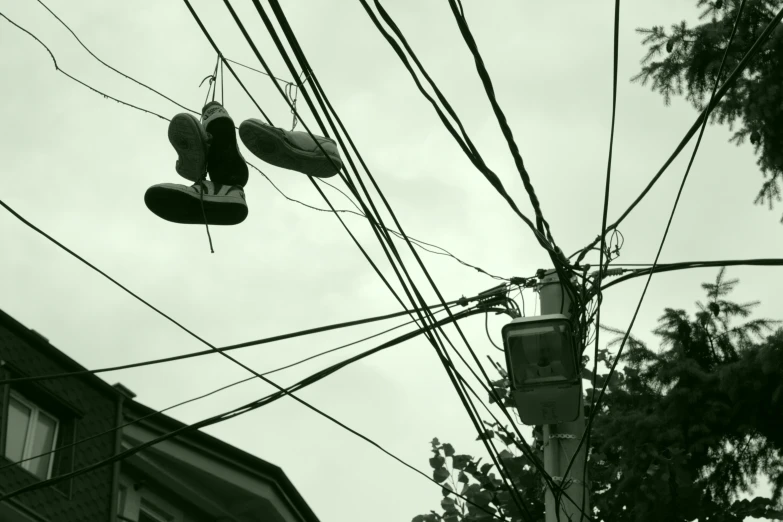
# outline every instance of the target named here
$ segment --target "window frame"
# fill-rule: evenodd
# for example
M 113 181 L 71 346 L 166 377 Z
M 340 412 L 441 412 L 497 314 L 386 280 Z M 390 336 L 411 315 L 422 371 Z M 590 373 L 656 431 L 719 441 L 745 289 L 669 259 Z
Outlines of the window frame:
M 10 410 L 10 400 L 13 399 L 30 409 L 31 413 L 25 440 L 23 444 L 22 458 L 18 465 L 32 475 L 41 480 L 46 480 L 51 478 L 55 460 L 61 421 L 59 417 L 51 413 L 12 388 L 8 397 L 8 407 Z M 30 468 L 34 460 L 23 460 L 35 456 L 30 454 L 32 445 L 38 425 L 37 422 L 41 413 L 53 420 L 55 424 L 51 447 L 45 451 L 50 451 L 48 466 L 44 477 L 35 474 Z M 6 426 L 5 433 L 5 438 L 3 450 L 4 456 L 8 445 L 10 433 Z M 9 422 L 9 418 L 5 418 L 5 424 Z

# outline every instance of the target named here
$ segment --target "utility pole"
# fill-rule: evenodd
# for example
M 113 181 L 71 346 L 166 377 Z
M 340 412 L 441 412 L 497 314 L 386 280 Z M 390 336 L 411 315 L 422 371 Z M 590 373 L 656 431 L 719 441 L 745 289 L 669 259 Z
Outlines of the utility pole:
M 556 424 L 543 425 L 544 465 L 546 471 L 558 485 L 564 480 L 563 475 L 574 453 L 578 446 L 586 425 L 584 416 L 583 393 L 580 386 L 578 417 L 575 421 Z M 574 502 L 562 495 L 560 499 L 559 518 L 560 522 L 583 522 L 587 519 L 580 518 L 582 508 L 585 513 L 590 513 L 588 482 L 583 482 L 583 473 L 585 469 L 585 459 L 586 445 L 582 445 L 567 478 L 568 485 L 563 489 Z M 541 305 L 541 315 L 552 314 L 562 314 L 570 318 L 571 300 L 563 288 L 555 270 L 549 270 L 539 281 L 538 288 Z M 547 486 L 545 494 L 545 506 L 546 522 L 554 522 L 558 520 L 553 492 Z M 581 374 L 581 354 L 577 353 L 578 370 Z M 584 477 L 587 481 L 586 473 Z

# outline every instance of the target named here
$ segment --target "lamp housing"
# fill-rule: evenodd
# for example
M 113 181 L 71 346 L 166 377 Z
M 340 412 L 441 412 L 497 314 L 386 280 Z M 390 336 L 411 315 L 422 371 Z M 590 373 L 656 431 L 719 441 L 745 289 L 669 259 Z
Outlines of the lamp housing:
M 523 423 L 528 425 L 555 424 L 574 421 L 578 416 L 581 403 L 582 385 L 578 349 L 571 322 L 564 314 L 547 314 L 542 316 L 515 318 L 501 329 L 511 392 Z

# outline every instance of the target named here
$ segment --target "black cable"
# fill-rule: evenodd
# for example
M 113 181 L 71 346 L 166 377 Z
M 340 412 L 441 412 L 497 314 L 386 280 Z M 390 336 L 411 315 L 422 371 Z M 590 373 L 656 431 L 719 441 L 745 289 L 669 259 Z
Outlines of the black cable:
M 599 270 L 597 287 L 600 287 L 601 276 L 609 266 L 609 258 L 605 269 L 603 261 L 605 250 L 605 242 L 610 190 L 612 160 L 613 156 L 613 146 L 616 118 L 619 48 L 620 10 L 620 0 L 616 0 L 614 18 L 612 96 L 612 112 L 604 197 L 602 214 L 601 245 L 599 256 Z M 591 410 L 595 400 L 595 380 L 597 372 L 599 341 L 599 333 L 601 302 L 599 301 L 596 308 L 596 324 L 595 345 L 593 359 L 594 366 L 592 383 Z M 587 435 L 582 482 L 586 490 L 582 497 L 582 509 L 589 491 L 587 484 L 587 476 L 588 458 L 590 447 L 590 430 Z M 570 464 L 563 475 L 561 486 L 565 481 L 570 469 Z M 590 323 L 588 318 L 585 323 Z M 590 334 L 586 330 L 585 335 Z M 573 457 L 576 458 L 576 452 Z
M 553 246 L 556 246 L 552 238 L 549 225 L 544 218 L 539 201 L 531 182 L 529 174 L 526 169 L 518 147 L 514 139 L 512 131 L 502 110 L 496 98 L 492 81 L 470 30 L 461 5 L 458 10 L 456 0 L 448 0 L 456 21 L 465 42 L 473 55 L 477 71 L 513 158 L 536 215 L 537 227 L 540 233 L 547 233 L 549 239 Z
M 433 99 L 422 85 L 400 47 L 383 27 L 365 0 L 360 0 L 366 12 L 381 33 L 398 55 L 422 94 L 432 105 L 444 125 L 460 146 L 465 154 L 490 183 L 503 197 L 515 212 L 528 226 L 533 232 L 542 247 L 551 252 L 552 248 L 533 223 L 519 209 L 516 204 L 506 191 L 499 178 L 483 161 L 473 146 L 463 128 L 459 119 L 440 91 L 423 68 L 400 31 L 377 0 L 375 3 L 381 15 L 400 40 L 431 86 L 441 102 L 463 132 L 464 136 L 464 141 L 458 136 L 456 131 Z
M 157 411 L 122 425 L 85 438 L 67 445 L 18 461 L 10 463 L 0 467 L 0 471 L 13 466 L 18 465 L 26 461 L 31 460 L 45 456 L 55 452 L 77 446 L 83 443 L 96 438 L 119 430 L 130 425 L 175 408 L 215 394 L 223 390 L 256 378 L 252 376 L 221 387 L 206 394 L 193 398 L 187 400 Z M 269 371 L 264 372 L 262 375 L 267 376 L 285 370 L 316 358 L 379 336 L 413 323 L 413 321 L 410 321 L 364 338 L 324 351 L 291 364 L 285 365 Z M 27 380 L 25 379 L 12 379 L 4 381 L 0 381 L 0 385 L 18 382 Z M 76 372 L 77 375 L 82 374 L 87 372 Z M 64 374 L 64 376 L 71 376 L 74 374 Z M 98 373 L 95 371 L 88 373 Z
M 4 501 L 24 493 L 45 488 L 74 477 L 127 458 L 147 448 L 170 438 L 230 419 L 271 403 L 280 398 L 287 395 L 293 399 L 376 447 L 394 459 L 442 487 L 439 483 L 424 473 L 394 455 L 375 442 L 294 395 L 292 391 L 297 391 L 326 377 L 346 366 L 386 348 L 407 340 L 424 332 L 421 328 L 417 330 L 346 360 L 336 364 L 311 376 L 288 388 L 283 388 L 270 381 L 269 383 L 278 388 L 278 392 L 225 413 L 217 415 L 193 424 L 184 426 L 151 440 L 75 471 L 56 477 L 42 481 L 36 482 L 0 496 L 0 501 Z M 453 493 L 469 503 L 501 520 L 500 518 L 456 492 Z M 461 313 L 461 319 L 477 313 L 482 313 L 482 310 L 472 310 Z M 452 318 L 446 318 L 438 322 L 444 324 L 452 320 Z
M 84 49 L 95 59 L 103 65 L 116 73 L 158 95 L 183 109 L 196 114 L 201 114 L 201 112 L 190 109 L 172 99 L 153 88 L 133 78 L 118 70 L 102 60 L 87 47 L 70 27 L 41 0 L 37 0 L 60 24 L 64 26 Z
M 204 29 L 203 24 L 200 24 L 200 25 L 202 28 L 203 31 Z M 192 10 L 191 8 L 191 13 L 194 14 L 195 17 L 195 14 Z M 300 84 L 300 89 L 302 87 Z M 186 2 L 187 4 L 187 1 Z M 263 63 L 263 62 L 262 61 L 262 63 Z M 283 92 L 283 94 L 284 94 L 284 93 Z M 306 125 L 305 124 L 305 126 L 306 126 Z M 309 132 L 309 131 L 308 130 L 308 132 Z M 349 232 L 350 234 L 350 231 Z M 393 245 L 392 246 L 393 248 Z M 360 248 L 361 248 L 361 247 L 360 246 Z
M 10 19 L 0 11 L 0 16 L 7 20 L 11 24 L 31 37 L 41 45 L 49 54 L 53 61 L 56 71 L 63 74 L 72 80 L 107 99 L 110 99 L 124 105 L 154 116 L 166 121 L 170 121 L 170 119 L 153 111 L 142 108 L 121 100 L 112 96 L 106 94 L 91 86 L 71 75 L 61 68 L 59 66 L 52 52 L 39 38 L 29 31 L 16 23 Z
M 318 92 L 319 86 L 311 68 L 307 63 L 299 46 L 277 2 L 273 0 L 270 4 L 275 13 L 282 28 L 297 57 L 300 61 L 301 68 L 309 73 L 309 77 L 311 81 L 315 86 L 314 93 L 320 99 Z M 448 364 L 450 359 L 441 343 L 439 348 L 436 342 L 440 343 L 438 332 L 437 330 L 433 332 L 435 339 L 431 340 L 436 351 L 441 359 L 448 374 L 469 414 L 469 416 L 474 423 L 478 432 L 483 433 L 483 428 L 473 416 L 470 409 L 471 407 L 470 400 L 465 391 L 460 391 L 459 384 L 449 370 Z M 265 14 L 263 8 L 257 0 L 252 0 L 271 35 L 288 66 L 291 73 L 296 74 L 290 61 L 287 57 L 281 43 L 277 37 L 271 22 Z M 392 250 L 407 278 L 409 279 L 412 289 L 420 301 L 423 299 L 416 288 L 396 250 L 396 248 L 390 238 L 388 240 L 390 249 Z M 368 169 L 368 174 L 374 185 L 376 190 L 383 200 L 397 227 L 404 236 L 404 232 L 380 189 Z M 423 266 L 415 251 L 408 241 L 410 247 L 433 287 L 440 298 L 440 295 L 436 286 Z M 317 113 L 312 103 L 304 86 L 300 84 L 300 89 L 303 95 L 310 106 L 312 112 Z M 367 197 L 370 204 L 374 208 L 372 201 L 357 172 L 356 173 L 357 179 L 361 185 Z M 495 458 L 487 444 L 488 452 L 495 462 L 500 472 L 503 473 L 499 460 Z M 235 15 L 235 20 L 240 27 L 241 24 Z M 379 221 L 382 223 L 380 216 L 376 211 Z M 463 334 L 463 338 L 470 349 L 469 345 Z M 228 0 L 223 1 L 230 7 Z M 323 128 L 322 122 L 318 119 L 319 123 Z M 355 169 L 349 158 L 350 165 Z M 408 294 L 409 299 L 413 301 L 412 297 Z M 325 97 L 325 93 L 321 92 L 321 95 Z M 328 111 L 325 116 L 329 118 Z M 445 332 L 440 333 L 446 337 Z M 339 135 L 337 137 L 339 141 Z
M 30 382 L 55 379 L 108 372 L 175 361 L 264 344 L 290 339 L 307 335 L 399 317 L 408 314 L 407 310 L 365 319 L 351 321 L 318 327 L 227 346 L 221 348 L 211 349 L 175 356 L 92 370 L 87 370 L 0 380 L 0 385 L 24 382 Z M 29 223 L 7 206 L 4 202 L 0 201 L 0 205 L 6 208 L 27 224 L 75 257 L 95 270 L 154 311 L 177 326 L 185 332 L 206 345 L 204 340 L 141 298 L 109 276 L 95 267 L 85 260 L 65 247 L 55 240 Z M 458 300 L 451 301 L 446 305 L 453 305 L 463 301 L 473 301 L 478 299 L 477 295 L 471 298 L 462 298 Z M 442 304 L 433 305 L 433 308 L 441 308 Z
M 771 258 L 765 259 L 732 260 L 714 261 L 700 261 L 673 263 L 660 265 L 655 265 L 655 273 L 660 273 L 679 270 L 698 268 L 706 268 L 730 266 L 783 266 L 783 259 Z M 615 280 L 601 287 L 601 292 L 619 283 L 651 273 L 652 268 L 646 268 L 633 271 L 632 273 L 622 276 Z
M 646 195 L 668 167 L 684 148 L 699 128 L 703 126 L 710 114 L 745 68 L 748 63 L 766 42 L 767 38 L 778 26 L 783 18 L 783 7 L 758 36 L 751 47 L 744 55 L 740 61 L 718 90 L 714 94 L 708 106 L 704 109 L 688 131 L 675 150 L 637 198 L 631 204 L 615 223 L 606 228 L 606 232 L 613 230 L 621 223 Z M 582 260 L 588 251 L 598 243 L 600 239 L 596 238 L 593 242 L 582 250 L 576 264 Z
M 649 272 L 647 280 L 625 335 L 598 397 L 591 405 L 590 412 L 585 432 L 567 467 L 566 476 L 572 466 L 580 449 L 587 439 L 586 435 L 590 433 L 594 417 L 600 406 L 600 402 L 613 375 L 644 299 L 670 228 L 677 207 L 685 184 L 694 161 L 707 123 L 707 118 L 704 117 L 699 134 L 690 159 L 684 174 L 653 264 Z M 708 107 L 713 105 L 718 87 L 720 83 L 720 77 L 730 48 L 735 36 L 746 0 L 742 0 L 738 9 L 737 16 L 723 54 L 721 62 L 715 78 L 715 84 L 712 91 Z M 600 328 L 596 328 L 597 337 Z M 783 9 L 780 14 L 783 15 Z M 589 446 L 586 451 L 589 451 Z
M 492 345 L 494 347 L 498 350 L 505 353 L 504 349 L 499 347 L 493 340 L 491 337 L 488 327 L 488 321 L 489 313 L 485 314 L 485 328 L 486 334 L 488 339 Z
M 56 70 L 76 82 L 98 94 L 126 106 L 157 117 L 167 122 L 171 120 L 164 116 L 121 100 L 97 90 L 84 82 L 70 75 L 59 67 L 52 52 L 44 43 L 28 30 L 20 26 L 0 13 L 7 21 L 33 38 L 47 50 L 53 60 Z M 465 266 L 472 268 L 494 279 L 503 280 L 507 279 L 490 273 L 481 268 L 466 262 L 454 255 L 444 248 L 410 237 L 411 240 L 424 250 L 433 254 L 449 256 Z M 246 161 L 249 166 L 257 171 L 286 199 L 311 209 L 323 212 L 336 212 L 351 213 L 366 219 L 364 213 L 347 210 L 336 210 L 322 209 L 305 203 L 287 195 L 262 171 L 257 167 Z M 356 207 L 355 202 L 340 189 L 322 179 L 317 179 L 319 183 L 326 184 L 343 195 Z M 221 96 L 223 96 L 223 64 L 221 60 Z M 437 252 L 428 249 L 420 245 L 429 245 L 444 252 Z M 109 65 L 104 64 L 121 75 L 128 76 Z M 401 238 L 397 231 L 389 229 L 389 232 Z M 239 65 L 243 64 L 227 59 L 226 60 Z M 247 66 L 243 66 L 258 72 L 262 72 Z M 200 114 L 199 112 L 187 109 L 196 114 Z M 290 83 L 285 81 L 278 78 L 279 81 Z M 72 34 L 72 30 L 66 26 Z M 149 89 L 157 93 L 153 88 Z
M 220 56 L 223 62 L 237 82 L 242 88 L 257 108 L 267 122 L 271 124 L 271 121 L 255 100 L 226 59 L 219 49 L 214 41 L 206 30 L 206 29 L 196 15 L 189 2 L 185 1 L 186 4 L 191 13 L 194 17 L 216 53 Z
M 393 218 L 394 218 L 394 214 L 393 212 L 388 205 L 388 203 L 385 199 L 382 192 L 380 190 L 375 183 L 374 179 L 369 171 L 366 166 L 362 161 L 361 156 L 358 152 L 359 151 L 356 151 L 357 155 L 362 163 L 362 166 L 367 170 L 371 180 L 372 180 L 375 185 L 376 190 L 377 190 L 382 198 Z M 339 120 L 339 117 L 331 106 L 328 102 L 328 100 L 325 96 L 325 93 L 321 92 L 322 96 L 324 96 L 324 100 L 331 110 L 335 115 L 335 117 L 343 130 L 344 133 L 346 133 L 346 136 L 349 141 L 354 149 L 355 150 L 356 150 L 350 138 L 350 137 L 342 124 Z M 319 86 L 316 77 L 312 71 L 312 69 L 306 64 L 307 63 L 303 61 L 302 66 L 304 70 L 309 72 L 310 74 L 310 78 L 312 82 L 316 87 L 317 88 L 322 90 Z M 285 30 L 287 23 L 283 20 L 278 19 L 281 25 L 284 29 Z M 295 42 L 290 43 L 296 52 L 298 45 L 297 46 Z M 277 4 L 277 2 L 271 2 L 273 9 L 275 9 Z M 464 335 L 463 334 L 463 338 L 465 341 L 469 348 L 469 344 L 466 339 L 464 339 Z M 426 274 L 426 270 L 427 269 L 422 266 Z M 418 260 L 421 266 L 421 261 L 419 258 Z M 498 467 L 500 471 L 502 469 L 499 465 Z M 491 456 L 492 452 L 488 450 Z M 434 284 L 430 279 L 430 281 L 434 286 Z M 437 287 L 435 287 L 436 293 L 437 291 Z M 329 117 L 327 111 L 327 118 Z M 399 223 L 397 223 L 397 224 L 399 228 Z M 415 253 L 414 251 L 414 255 L 417 257 Z M 448 340 L 448 338 L 446 335 L 446 339 Z M 339 134 L 337 137 L 338 137 L 339 140 Z M 458 331 L 460 331 L 459 329 L 458 327 Z M 484 376 L 488 379 L 488 377 Z M 343 148 L 345 148 L 344 145 Z M 445 337 L 445 332 L 444 335 Z M 479 365 L 480 367 L 480 362 Z

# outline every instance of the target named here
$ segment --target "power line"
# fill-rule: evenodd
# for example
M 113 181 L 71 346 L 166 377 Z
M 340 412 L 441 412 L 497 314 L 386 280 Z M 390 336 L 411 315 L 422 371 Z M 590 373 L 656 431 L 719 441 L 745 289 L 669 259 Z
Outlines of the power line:
M 619 54 L 620 0 L 615 0 L 615 6 L 613 40 L 613 65 L 612 88 L 612 110 L 609 147 L 602 214 L 601 245 L 599 256 L 599 270 L 597 287 L 600 287 L 601 276 L 608 268 L 611 259 L 607 258 L 606 268 L 603 261 L 606 248 L 605 240 L 608 215 L 608 208 L 610 192 L 611 172 L 613 153 L 613 146 L 616 118 L 618 71 Z M 591 399 L 591 409 L 595 403 L 595 377 L 597 373 L 599 343 L 601 299 L 599 299 L 595 311 L 596 320 L 593 362 L 594 363 L 592 384 L 593 388 Z M 587 471 L 591 431 L 588 430 L 583 468 L 582 484 L 587 485 Z M 562 485 L 569 473 L 571 465 L 578 454 L 578 449 L 563 475 Z M 583 509 L 587 493 L 582 495 L 582 505 Z M 588 329 L 591 318 L 585 320 Z M 589 335 L 589 329 L 584 335 Z M 590 341 L 589 336 L 585 341 Z
M 514 161 L 532 205 L 536 216 L 538 230 L 542 233 L 546 231 L 549 241 L 555 246 L 548 225 L 543 216 L 540 203 L 530 180 L 530 176 L 526 169 L 518 147 L 514 139 L 512 131 L 502 110 L 496 98 L 492 81 L 468 25 L 461 2 L 458 9 L 457 3 L 459 0 L 449 0 L 449 3 L 463 38 L 474 58 L 476 68 L 496 117 L 506 140 Z
M 382 192 L 375 181 L 371 173 L 367 167 L 362 160 L 361 156 L 350 138 L 350 136 L 345 128 L 340 121 L 338 116 L 329 102 L 323 90 L 319 85 L 317 78 L 313 72 L 311 67 L 306 63 L 306 58 L 301 54 L 301 50 L 296 42 L 292 34 L 287 34 L 288 39 L 289 37 L 289 42 L 297 55 L 301 62 L 302 70 L 310 74 L 311 83 L 313 84 L 316 90 L 315 91 L 316 96 L 318 96 L 318 91 L 320 90 L 323 97 L 323 101 L 322 106 L 323 108 L 323 102 L 334 114 L 335 118 L 343 131 L 346 135 L 346 137 L 354 150 L 356 152 L 360 162 L 367 172 L 376 189 L 383 200 L 392 217 L 400 230 L 402 230 L 394 215 L 394 213 L 391 209 Z M 273 1 L 269 3 L 271 3 L 273 10 L 276 10 L 276 15 L 278 15 L 278 21 L 285 32 L 287 29 L 290 33 L 290 28 L 284 18 L 280 9 L 278 2 Z M 409 243 L 409 247 L 410 247 L 419 264 L 422 268 L 436 292 L 438 292 L 437 288 L 428 273 L 426 269 L 423 265 L 420 259 Z M 472 351 L 469 344 L 457 324 L 457 329 L 469 349 L 474 357 L 475 359 L 475 355 Z M 254 1 L 254 3 L 259 11 L 260 15 L 264 18 L 263 10 L 258 2 Z M 268 25 L 267 26 L 275 40 L 274 30 L 272 26 L 265 20 Z M 450 363 L 447 353 L 444 352 L 445 357 L 441 356 L 444 360 L 444 364 Z M 310 104 L 306 91 L 302 88 L 303 93 Z M 488 379 L 479 362 L 478 364 L 484 374 L 486 379 Z M 477 429 L 479 429 L 481 434 L 483 431 L 482 427 L 477 425 Z M 496 464 L 499 470 L 502 470 L 502 468 L 496 460 Z M 329 118 L 328 110 L 324 109 L 327 118 Z M 448 338 L 444 332 L 443 334 L 446 340 L 450 342 Z M 412 287 L 418 296 L 418 292 L 415 288 L 415 286 Z M 494 454 L 487 448 L 491 457 Z M 504 412 L 508 418 L 508 414 L 504 408 Z M 358 179 L 361 184 L 361 179 L 357 174 Z M 520 437 L 523 438 L 515 426 Z M 337 139 L 340 140 L 339 134 L 337 134 Z M 393 244 L 389 246 L 394 250 Z M 311 110 L 315 111 L 315 109 L 311 106 Z M 283 53 L 285 51 L 282 49 L 279 50 Z M 362 184 L 363 190 L 367 191 Z M 468 408 L 469 416 L 471 411 Z M 353 164 L 352 163 L 349 158 L 349 163 Z M 372 205 L 372 201 L 370 197 L 370 202 Z M 513 425 L 513 420 L 510 419 Z M 395 251 L 395 255 L 397 255 L 396 250 Z M 345 148 L 344 144 L 343 146 L 344 150 Z M 403 270 L 405 271 L 403 264 Z M 289 68 L 291 67 L 289 64 Z M 466 404 L 466 408 L 468 407 Z M 235 19 L 236 22 L 236 16 Z M 407 276 L 407 270 L 406 273 Z M 442 350 L 442 344 L 441 347 Z M 502 408 L 502 402 L 501 405 Z
M 322 89 L 319 97 L 319 91 L 320 87 L 317 80 L 308 64 L 298 43 L 285 18 L 279 5 L 275 0 L 270 2 L 272 8 L 275 12 L 278 22 L 283 30 L 298 60 L 300 61 L 301 69 L 307 73 L 314 87 L 314 92 L 316 96 L 321 104 L 326 116 L 330 121 L 328 112 L 323 106 L 322 95 L 326 99 Z M 477 430 L 482 433 L 483 429 L 471 412 L 470 400 L 460 388 L 459 383 L 451 373 L 448 366 L 450 359 L 442 344 L 438 346 L 440 342 L 439 336 L 436 330 L 433 337 L 430 341 L 441 359 L 445 369 L 467 411 Z M 293 65 L 281 43 L 269 19 L 266 15 L 260 3 L 256 0 L 253 2 L 262 19 L 280 52 L 290 71 L 294 70 Z M 420 301 L 422 298 L 406 269 L 391 239 L 387 237 L 389 246 L 409 281 L 411 288 Z M 267 68 L 257 49 L 256 49 L 247 33 L 244 29 L 241 22 L 231 7 L 229 0 L 224 0 L 224 2 L 231 13 L 236 23 L 242 31 L 246 39 L 253 49 L 253 50 L 266 69 Z M 370 172 L 363 163 L 376 190 L 384 202 L 397 227 L 404 236 L 404 233 L 392 210 Z M 300 84 L 299 86 L 302 93 L 316 118 L 324 134 L 328 135 L 324 126 L 304 86 Z M 347 155 L 348 162 L 354 170 L 358 180 L 365 194 L 368 199 L 368 203 L 375 209 L 372 199 L 364 186 L 358 172 L 349 156 Z M 411 302 L 414 301 L 395 266 L 387 252 L 387 256 L 398 277 L 403 284 L 403 288 Z M 412 251 L 424 271 L 437 294 L 440 295 L 436 287 L 418 258 L 415 249 L 411 246 Z M 500 472 L 501 466 L 499 462 L 492 453 L 488 445 L 487 450 L 495 462 Z M 338 133 L 336 136 L 346 152 L 348 151 L 342 142 Z M 350 184 L 348 185 L 354 189 L 354 195 L 361 201 L 355 188 Z M 376 210 L 377 218 L 382 225 L 382 220 Z M 419 312 L 420 319 L 424 323 L 424 319 Z M 312 135 L 305 124 L 308 133 Z M 342 126 L 343 130 L 347 136 L 347 132 Z M 470 349 L 469 345 L 465 339 L 466 344 Z M 345 178 L 347 184 L 349 178 Z M 407 241 L 409 246 L 411 242 Z M 441 332 L 445 336 L 445 332 Z M 381 241 L 382 246 L 384 241 Z M 335 119 L 337 117 L 335 112 Z
M 183 326 L 172 318 L 156 308 L 96 267 L 74 252 L 69 249 L 25 219 L 0 200 L 0 204 L 20 220 L 39 233 L 111 281 L 144 304 L 152 309 L 196 339 L 209 347 L 211 351 L 219 353 L 241 367 L 251 372 L 257 377 L 281 390 L 283 390 L 273 382 L 257 372 L 222 351 Z M 0 498 L 0 501 L 28 490 L 23 488 Z M 292 395 L 292 398 L 316 411 L 321 412 L 300 399 Z M 431 327 L 419 327 L 417 333 L 426 333 Z M 56 483 L 62 480 L 63 476 L 51 480 L 57 481 L 52 483 Z M 454 316 L 450 314 L 449 320 L 456 320 Z M 407 310 L 401 314 L 394 315 L 401 315 L 409 312 Z
M 170 121 L 170 119 L 153 111 L 140 107 L 107 94 L 76 78 L 60 68 L 52 51 L 36 36 L 28 30 L 8 18 L 4 14 L 0 13 L 7 21 L 36 40 L 48 52 L 54 63 L 56 70 L 72 80 L 107 99 L 109 99 L 133 109 L 155 116 L 165 121 Z M 508 280 L 508 278 L 497 276 L 475 265 L 464 261 L 444 248 L 410 237 L 413 242 L 422 249 L 433 254 L 449 256 L 461 264 L 497 280 Z M 249 166 L 261 174 L 273 187 L 285 199 L 316 211 L 334 213 L 349 213 L 367 219 L 365 214 L 348 210 L 323 209 L 308 204 L 287 195 L 262 171 L 250 162 L 246 161 Z M 125 74 L 99 59 L 87 47 L 82 44 L 89 53 L 100 62 L 119 74 L 130 79 L 167 99 L 166 96 Z M 355 206 L 355 202 L 340 189 L 324 180 L 319 178 L 318 182 L 326 185 L 339 192 Z M 62 20 L 58 19 L 81 44 L 78 37 Z M 429 249 L 421 245 L 427 245 L 442 251 L 438 252 Z M 390 229 L 389 232 L 401 238 L 399 232 Z M 180 106 L 175 100 L 169 100 Z M 242 65 L 232 60 L 226 60 Z M 280 81 L 286 82 L 276 77 Z
M 464 143 L 434 100 L 424 89 L 399 45 L 381 25 L 365 0 L 360 0 L 369 17 L 394 50 L 405 66 L 421 93 L 431 104 L 439 116 L 441 120 L 468 157 L 477 168 L 506 200 L 515 212 L 529 227 L 533 231 L 542 247 L 547 251 L 551 258 L 554 266 L 573 301 L 578 304 L 579 300 L 569 278 L 563 272 L 561 266 L 566 267 L 567 263 L 559 248 L 549 242 L 530 220 L 520 212 L 516 204 L 506 191 L 497 175 L 489 169 L 468 136 L 456 113 L 418 59 L 399 28 L 378 0 L 374 2 L 381 16 L 395 34 L 432 88 L 448 113 L 455 121 L 464 135 Z
M 524 221 L 533 232 L 542 247 L 548 251 L 553 252 L 552 248 L 533 223 L 519 209 L 514 201 L 508 194 L 498 176 L 486 165 L 468 136 L 458 117 L 435 83 L 426 72 L 399 29 L 377 0 L 375 4 L 384 20 L 399 39 L 430 85 L 445 109 L 454 120 L 462 132 L 463 137 L 460 137 L 439 106 L 424 88 L 399 45 L 381 25 L 375 14 L 365 0 L 360 0 L 367 14 L 401 60 L 421 93 L 431 104 L 444 125 L 474 165 L 507 202 L 518 216 Z
M 607 233 L 616 228 L 630 213 L 646 195 L 698 130 L 707 120 L 710 114 L 745 68 L 748 63 L 766 42 L 767 38 L 780 23 L 783 18 L 783 10 L 782 8 L 758 36 L 751 47 L 744 55 L 740 61 L 718 90 L 714 94 L 710 102 L 693 124 L 675 150 L 655 175 L 642 192 L 616 221 L 606 229 Z M 577 260 L 576 265 L 582 260 L 589 250 L 599 242 L 600 238 L 596 238 L 592 243 L 585 247 Z
M 697 153 L 707 122 L 706 116 L 702 122 L 700 131 L 690 159 L 683 177 L 662 238 L 643 290 L 625 335 L 598 397 L 591 405 L 589 418 L 585 430 L 585 435 L 590 433 L 594 417 L 600 406 L 600 402 L 611 379 L 622 354 L 623 350 L 639 312 L 667 237 L 677 207 L 686 182 Z M 709 106 L 713 105 L 723 69 L 728 53 L 735 36 L 746 0 L 742 0 L 728 41 L 725 48 L 720 65 L 715 78 L 715 82 L 709 102 Z M 567 476 L 581 447 L 586 442 L 586 436 L 583 436 L 571 459 L 564 475 Z M 599 328 L 596 328 L 596 335 L 598 335 Z M 783 16 L 783 10 L 779 13 Z
M 271 403 L 286 395 L 366 441 L 397 461 L 440 486 L 435 480 L 390 452 L 372 440 L 294 395 L 293 393 L 330 375 L 344 367 L 390 346 L 398 344 L 423 333 L 424 329 L 420 328 L 375 348 L 357 355 L 310 376 L 287 388 L 283 388 L 268 380 L 278 391 L 266 397 L 230 411 L 177 429 L 108 458 L 57 477 L 28 485 L 0 496 L 0 501 L 4 501 L 24 493 L 52 486 L 58 483 L 125 459 L 147 448 L 170 438 L 230 419 Z M 480 509 L 501 520 L 500 518 L 456 492 L 456 495 Z M 483 310 L 471 310 L 461 313 L 459 318 L 465 318 L 476 313 L 483 313 Z M 452 321 L 452 317 L 437 322 L 437 326 Z
M 222 387 L 205 394 L 178 403 L 122 425 L 85 438 L 70 444 L 33 456 L 0 467 L 0 471 L 10 467 L 66 449 L 77 446 L 85 442 L 116 431 L 133 424 L 183 405 L 202 399 L 239 384 L 255 379 L 255 375 Z M 301 364 L 316 358 L 379 336 L 413 323 L 410 321 L 364 338 L 319 353 L 315 355 L 302 359 L 294 363 L 286 365 L 265 372 L 261 375 L 267 376 Z M 0 381 L 0 385 L 10 384 L 25 381 L 45 379 L 46 375 L 32 378 L 12 379 Z M 57 376 L 69 376 L 82 375 L 88 373 L 96 373 L 110 370 L 95 370 L 83 372 L 74 372 L 66 374 L 60 374 Z M 214 353 L 210 351 L 201 353 Z
M 171 362 L 202 356 L 216 354 L 215 350 L 210 349 L 202 351 L 128 364 L 97 369 L 25 377 L 0 380 L 0 385 L 49 380 L 110 372 Z M 253 341 L 218 348 L 217 351 L 222 352 L 285 340 L 307 335 L 333 330 L 350 326 L 354 326 L 405 315 L 407 312 L 399 312 L 367 319 L 324 326 L 292 333 L 279 335 Z M 375 337 L 406 325 L 411 324 L 411 321 L 365 338 L 331 349 L 293 364 L 274 370 L 272 373 L 294 366 L 309 360 Z M 434 313 L 443 311 L 439 310 Z
M 783 259 L 771 258 L 765 259 L 732 260 L 714 261 L 698 261 L 674 263 L 659 265 L 654 266 L 655 273 L 660 273 L 679 270 L 698 268 L 725 267 L 726 266 L 783 266 Z M 615 280 L 602 286 L 601 292 L 617 284 L 628 280 L 634 278 L 650 274 L 653 270 L 652 265 L 650 268 L 634 270 L 632 273 L 622 276 Z

